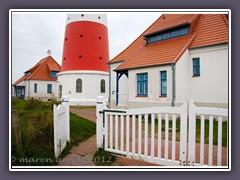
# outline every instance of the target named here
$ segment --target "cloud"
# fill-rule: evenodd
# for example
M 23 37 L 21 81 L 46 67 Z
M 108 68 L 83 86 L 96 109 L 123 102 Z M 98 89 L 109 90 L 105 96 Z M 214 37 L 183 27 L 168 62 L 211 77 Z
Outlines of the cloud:
M 47 50 L 51 49 L 53 58 L 61 65 L 63 45 L 64 36 L 65 30 L 66 14 L 65 12 L 59 13 L 41 13 L 19 12 L 12 15 L 12 81 L 14 82 L 22 76 L 23 72 L 35 65 L 39 60 L 47 56 Z M 108 29 L 109 37 L 110 59 L 114 58 L 118 54 L 123 50 L 130 44 L 147 28 L 162 14 L 160 13 L 146 13 L 112 12 L 108 12 Z

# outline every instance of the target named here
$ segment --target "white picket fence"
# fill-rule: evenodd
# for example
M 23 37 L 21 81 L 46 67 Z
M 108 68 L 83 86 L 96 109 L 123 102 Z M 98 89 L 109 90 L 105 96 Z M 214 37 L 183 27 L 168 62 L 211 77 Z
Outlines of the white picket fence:
M 226 148 L 226 154 L 222 154 L 222 128 L 223 120 L 228 122 L 228 110 L 226 109 L 217 108 L 201 107 L 196 107 L 194 104 L 192 99 L 190 99 L 189 102 L 189 135 L 188 158 L 188 162 L 190 166 L 203 165 L 207 165 L 212 166 L 213 164 L 213 140 L 214 122 L 214 118 L 218 119 L 217 120 L 218 126 L 217 134 L 218 132 L 217 139 L 218 137 L 217 143 L 218 141 L 217 150 L 217 166 L 222 166 L 222 155 L 225 155 L 226 159 L 226 164 L 224 165 L 227 165 L 228 161 L 228 148 Z M 201 121 L 200 140 L 200 162 L 196 163 L 195 164 L 196 154 L 196 140 L 195 142 L 196 136 L 196 117 L 200 117 Z M 208 142 L 209 140 L 208 147 L 208 161 L 204 163 L 205 147 L 205 126 L 206 118 L 209 122 L 209 135 Z
M 219 127 L 218 152 L 221 153 L 222 146 L 221 145 L 222 121 L 221 117 L 227 118 L 228 110 L 212 108 L 199 108 L 194 105 L 192 101 L 185 101 L 181 107 L 158 107 L 135 109 L 108 109 L 103 97 L 99 97 L 97 101 L 97 146 L 102 147 L 107 151 L 136 159 L 140 159 L 149 162 L 162 165 L 175 166 L 193 166 L 198 164 L 195 161 L 195 149 L 196 119 L 196 115 L 210 115 L 210 139 L 212 139 L 213 124 L 211 124 L 213 115 L 219 116 Z M 209 140 L 209 154 L 213 153 L 212 152 L 213 141 Z M 188 122 L 188 107 L 189 109 L 189 134 L 187 134 Z M 221 165 L 221 155 L 218 155 L 218 165 Z M 203 155 L 203 151 L 201 151 L 201 165 L 204 164 L 202 159 Z M 180 131 L 180 137 L 176 137 L 176 131 Z M 201 140 L 201 149 L 204 144 Z M 205 127 L 201 126 L 201 130 L 203 131 Z M 212 165 L 210 160 L 208 165 Z M 176 127 L 177 123 L 180 127 Z M 213 156 L 209 156 L 210 159 Z
M 70 140 L 70 130 L 69 111 L 69 99 L 67 96 L 63 96 L 62 99 L 62 103 L 59 105 L 54 105 L 53 109 L 54 115 L 54 153 L 56 158 L 58 158 L 62 151 L 63 151 L 67 144 Z

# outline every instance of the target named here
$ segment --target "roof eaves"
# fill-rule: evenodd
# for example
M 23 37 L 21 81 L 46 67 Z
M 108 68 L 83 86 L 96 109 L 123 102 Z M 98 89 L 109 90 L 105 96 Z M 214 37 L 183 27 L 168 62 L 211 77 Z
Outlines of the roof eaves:
M 131 70 L 135 69 L 139 69 L 152 67 L 161 66 L 171 65 L 173 63 L 171 62 L 166 62 L 168 63 L 164 63 L 149 65 L 139 66 L 135 67 L 125 68 L 119 69 L 117 68 L 113 71 L 117 71 L 115 72 L 120 71 Z
M 116 63 L 124 62 L 126 60 L 118 60 L 114 61 L 113 62 L 111 61 L 107 62 L 106 64 L 108 65 Z
M 214 44 L 202 45 L 188 48 L 191 50 L 202 48 L 205 48 L 215 46 L 225 45 L 228 44 L 228 40 L 227 42 L 213 43 Z
M 197 14 L 193 16 L 189 21 L 190 24 L 199 16 L 201 15 L 199 14 Z
M 26 79 L 26 76 L 24 76 L 22 77 L 12 84 L 14 86 L 18 85 L 20 83 Z

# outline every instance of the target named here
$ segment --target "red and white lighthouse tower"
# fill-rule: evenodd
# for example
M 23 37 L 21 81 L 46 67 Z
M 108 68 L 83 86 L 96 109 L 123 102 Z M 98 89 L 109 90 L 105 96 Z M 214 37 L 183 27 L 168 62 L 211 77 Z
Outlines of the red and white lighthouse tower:
M 69 96 L 70 104 L 75 105 L 94 105 L 97 96 L 101 95 L 102 96 L 108 97 L 108 84 L 109 76 L 107 64 L 109 60 L 108 34 L 107 23 L 107 16 L 104 14 L 67 14 L 65 35 L 64 39 L 64 43 L 61 72 L 58 74 L 59 88 L 59 97 L 65 95 Z

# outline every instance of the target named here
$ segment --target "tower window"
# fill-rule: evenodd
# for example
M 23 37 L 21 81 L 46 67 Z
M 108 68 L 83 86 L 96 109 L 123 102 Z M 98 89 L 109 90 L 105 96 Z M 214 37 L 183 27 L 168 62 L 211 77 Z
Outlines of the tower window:
M 101 41 L 101 36 L 99 38 Z
M 106 90 L 105 85 L 105 80 L 103 78 L 100 83 L 100 91 L 101 93 L 105 93 L 105 88 Z
M 82 55 L 80 55 L 79 58 L 82 58 Z
M 84 37 L 82 36 L 84 35 L 80 35 L 80 38 Z
M 62 96 L 62 85 L 59 85 L 59 100 Z
M 67 39 L 69 38 L 65 38 L 65 41 L 69 40 Z
M 77 79 L 76 82 L 76 91 L 77 93 L 81 93 L 82 91 L 82 80 L 81 79 Z
M 84 17 L 84 14 L 81 14 L 82 17 Z
M 100 61 L 102 58 L 103 57 L 99 57 Z

